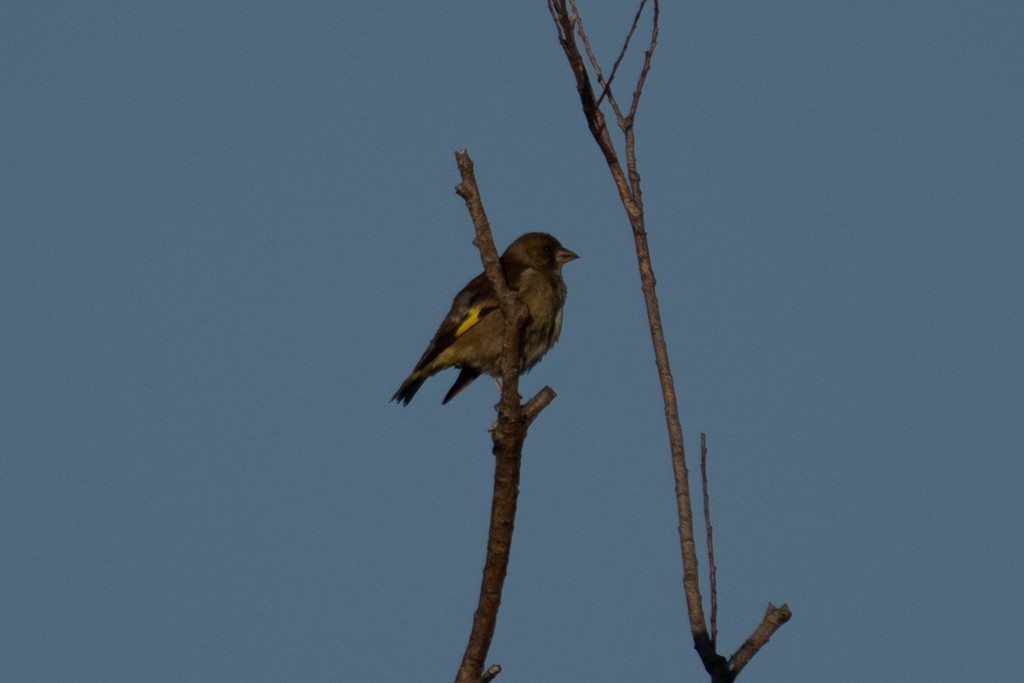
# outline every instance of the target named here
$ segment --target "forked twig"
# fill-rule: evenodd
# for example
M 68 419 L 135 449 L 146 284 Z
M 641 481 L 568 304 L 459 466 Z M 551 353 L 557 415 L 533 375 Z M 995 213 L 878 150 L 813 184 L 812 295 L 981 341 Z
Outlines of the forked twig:
M 649 73 L 658 37 L 659 0 L 654 0 L 651 37 L 634 91 L 629 114 L 623 115 L 610 89 L 611 78 L 605 82 L 585 32 L 574 0 L 547 0 L 549 11 L 557 28 L 559 40 L 574 76 L 583 112 L 589 129 L 606 161 L 632 229 L 657 370 L 661 387 L 675 483 L 680 542 L 683 564 L 683 586 L 694 645 L 713 683 L 731 683 L 753 655 L 791 615 L 787 606 L 777 607 L 771 604 L 762 622 L 729 661 L 717 652 L 714 635 L 709 635 L 700 592 L 691 503 L 681 424 L 673 377 L 670 368 L 648 245 L 639 172 L 636 165 L 634 122 L 645 82 Z M 576 39 L 577 34 L 602 85 L 625 138 L 625 169 L 621 164 L 607 127 Z M 635 27 L 635 21 L 626 40 L 627 45 Z M 647 0 L 641 0 L 641 11 Z
M 638 108 L 643 87 L 651 67 L 653 54 L 657 43 L 660 8 L 658 1 L 654 3 L 651 38 L 633 95 L 630 112 L 624 116 L 611 90 L 611 86 L 637 27 L 648 0 L 641 0 L 629 30 L 607 80 L 603 77 L 603 73 L 583 26 L 583 21 L 574 0 L 568 0 L 572 13 L 572 20 L 602 91 L 595 102 L 598 108 L 606 96 L 616 117 L 619 127 L 624 131 L 631 128 Z

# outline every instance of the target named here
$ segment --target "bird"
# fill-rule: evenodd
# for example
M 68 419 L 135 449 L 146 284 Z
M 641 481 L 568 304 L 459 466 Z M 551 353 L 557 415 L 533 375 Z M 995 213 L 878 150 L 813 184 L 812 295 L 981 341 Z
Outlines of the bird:
M 501 374 L 501 359 L 505 322 L 494 290 L 485 272 L 472 279 L 455 297 L 451 307 L 419 361 L 390 400 L 407 406 L 427 378 L 447 368 L 458 367 L 461 372 L 441 402 L 446 404 L 484 372 L 497 379 Z M 562 277 L 562 265 L 580 257 L 546 232 L 529 232 L 520 236 L 507 247 L 499 260 L 510 289 L 517 291 L 527 311 L 520 342 L 521 373 L 531 370 L 560 337 L 567 288 Z

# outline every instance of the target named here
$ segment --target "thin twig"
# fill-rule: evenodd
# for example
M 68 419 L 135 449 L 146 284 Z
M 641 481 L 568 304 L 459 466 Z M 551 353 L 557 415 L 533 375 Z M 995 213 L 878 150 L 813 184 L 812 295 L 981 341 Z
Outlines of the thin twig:
M 614 63 L 609 78 L 605 80 L 598 61 L 595 56 L 583 27 L 582 18 L 578 10 L 575 0 L 569 0 L 573 18 L 577 26 L 579 36 L 583 44 L 602 91 L 596 101 L 598 107 L 607 95 L 621 126 L 621 115 L 610 89 L 622 61 L 628 49 L 629 44 L 637 26 L 647 0 L 641 0 L 631 26 L 625 38 L 619 54 Z
M 657 44 L 660 4 L 657 0 L 653 4 L 652 33 L 634 92 L 629 113 L 624 115 L 611 89 L 611 85 L 614 80 L 620 65 L 625 55 L 648 0 L 641 0 L 629 30 L 607 80 L 604 77 L 599 63 L 593 51 L 575 0 L 569 0 L 573 22 L 602 91 L 596 100 L 596 107 L 607 97 L 620 128 L 625 131 L 632 128 L 645 82 L 651 67 L 653 54 Z
M 588 59 L 595 74 L 598 84 L 606 91 L 611 82 L 605 80 L 598 60 L 592 49 L 587 35 L 583 28 L 583 22 L 582 17 L 579 12 L 575 0 L 569 0 L 569 4 L 572 11 L 571 19 L 584 46 Z M 605 94 L 603 92 L 597 101 L 598 105 Z M 612 78 L 614 78 L 614 68 L 613 70 Z
M 713 542 L 713 532 L 710 514 L 707 469 L 707 445 L 706 434 L 702 432 L 700 438 L 701 457 L 700 462 L 703 502 L 703 511 L 705 522 L 706 542 L 709 564 L 710 606 L 710 629 L 712 642 L 717 642 L 717 584 Z
M 639 199 L 641 195 L 640 177 L 636 161 L 635 132 L 634 125 L 643 87 L 651 67 L 653 54 L 656 47 L 660 12 L 660 3 L 655 0 L 653 6 L 652 30 L 648 48 L 645 52 L 645 59 L 634 92 L 630 113 L 624 118 L 617 112 L 620 127 L 624 134 L 627 166 L 630 185 L 634 197 Z
M 626 117 L 631 129 L 638 108 L 644 84 L 651 68 L 653 55 L 656 48 L 659 29 L 660 7 L 659 1 L 655 0 L 653 8 L 652 31 L 648 48 L 645 52 L 645 57 L 637 83 L 634 91 L 632 104 L 629 115 Z
M 566 55 L 575 78 L 582 109 L 589 128 L 603 155 L 630 218 L 642 215 L 642 208 L 632 201 L 630 188 L 605 122 L 605 118 L 601 110 L 597 105 L 591 82 L 577 44 L 573 37 L 576 20 L 569 12 L 566 6 L 566 0 L 548 0 L 548 6 L 558 32 L 559 41 Z

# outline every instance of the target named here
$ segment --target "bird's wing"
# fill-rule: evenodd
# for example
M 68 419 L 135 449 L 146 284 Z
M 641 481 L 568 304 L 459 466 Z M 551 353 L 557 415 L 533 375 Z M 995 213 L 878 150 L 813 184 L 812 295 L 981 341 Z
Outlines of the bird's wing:
M 439 327 L 427 349 L 416 366 L 417 370 L 426 366 L 433 361 L 458 338 L 498 309 L 498 303 L 486 274 L 480 274 L 464 287 L 454 299 L 450 310 Z

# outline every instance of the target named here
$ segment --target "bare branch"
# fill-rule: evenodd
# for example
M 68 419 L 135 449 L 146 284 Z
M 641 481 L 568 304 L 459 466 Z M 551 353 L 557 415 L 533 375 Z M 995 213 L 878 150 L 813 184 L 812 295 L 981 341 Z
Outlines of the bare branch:
M 502 358 L 503 377 L 502 381 L 501 404 L 509 419 L 519 422 L 522 418 L 518 390 L 518 377 L 521 371 L 521 361 L 519 349 L 519 332 L 525 319 L 526 311 L 517 294 L 509 288 L 504 275 L 476 183 L 473 162 L 465 150 L 456 151 L 456 159 L 462 180 L 455 190 L 465 201 L 474 225 L 476 236 L 473 242 L 480 250 L 485 272 L 496 293 L 506 324 Z
M 694 645 L 713 683 L 729 683 L 763 643 L 789 616 L 788 608 L 772 608 L 763 623 L 729 662 L 716 651 L 717 589 L 712 555 L 712 587 L 713 633 L 709 636 L 700 590 L 692 511 L 682 429 L 673 377 L 670 367 L 647 238 L 639 171 L 636 164 L 634 121 L 657 43 L 660 12 L 659 0 L 654 0 L 651 36 L 634 92 L 629 115 L 623 116 L 610 89 L 611 77 L 606 83 L 582 25 L 582 21 L 574 0 L 547 0 L 549 11 L 558 31 L 559 40 L 574 76 L 584 115 L 592 135 L 603 154 L 631 225 L 659 381 L 661 388 L 674 477 L 683 569 L 683 586 Z M 592 66 L 614 112 L 625 139 L 625 169 L 622 165 L 609 134 L 601 108 L 575 38 L 577 33 Z M 624 53 L 646 1 L 640 0 L 640 6 L 625 42 Z M 612 78 L 622 58 L 620 53 L 612 72 Z M 711 535 L 710 520 L 706 515 L 708 539 Z M 705 505 L 707 510 L 706 486 L 705 482 Z
M 478 680 L 478 683 L 488 683 L 494 679 L 502 670 L 500 665 L 495 664 L 488 668 Z
M 569 0 L 580 38 L 583 43 L 590 62 L 602 91 L 597 100 L 598 107 L 607 95 L 621 128 L 623 118 L 617 103 L 611 93 L 610 88 L 628 48 L 636 29 L 647 0 L 641 0 L 630 28 L 625 38 L 620 52 L 615 61 L 607 81 L 604 78 L 598 62 L 590 45 L 589 39 L 584 30 L 581 16 L 574 0 Z
M 598 108 L 606 96 L 616 118 L 618 126 L 625 132 L 632 128 L 641 97 L 643 87 L 651 67 L 653 54 L 656 47 L 660 14 L 660 3 L 656 0 L 653 4 L 652 32 L 645 54 L 645 58 L 634 91 L 629 113 L 624 115 L 610 87 L 628 48 L 648 0 L 641 0 L 620 52 L 613 65 L 610 76 L 606 80 L 591 46 L 589 38 L 585 31 L 575 0 L 568 0 L 572 13 L 572 21 L 575 26 L 601 90 L 601 94 L 596 101 Z
M 518 390 L 518 377 L 521 371 L 520 332 L 527 313 L 517 293 L 509 289 L 492 237 L 477 185 L 472 161 L 466 151 L 456 151 L 456 159 L 462 180 L 455 190 L 465 201 L 474 225 L 476 236 L 474 242 L 480 250 L 485 272 L 495 291 L 506 324 L 503 342 L 502 365 L 503 380 L 497 420 L 492 431 L 493 453 L 495 457 L 494 487 L 486 557 L 477 609 L 474 614 L 472 630 L 456 678 L 456 683 L 473 683 L 492 680 L 502 669 L 496 664 L 484 672 L 484 664 L 495 630 L 509 560 L 519 488 L 522 449 L 528 427 L 540 412 L 555 396 L 555 392 L 546 386 L 525 406 L 521 405 Z
M 607 128 L 604 115 L 597 105 L 591 82 L 574 36 L 575 19 L 570 14 L 566 5 L 566 0 L 548 0 L 548 6 L 558 31 L 559 41 L 566 55 L 575 78 L 582 109 L 590 131 L 604 156 L 627 212 L 631 218 L 641 214 L 641 207 L 633 201 L 630 187 Z
M 629 155 L 633 148 L 627 129 L 627 155 L 630 180 L 626 180 L 626 171 L 622 168 L 607 131 L 577 45 L 573 37 L 574 20 L 570 15 L 565 0 L 548 0 L 549 7 L 559 29 L 560 41 L 575 76 L 583 110 L 592 134 L 604 154 L 632 228 L 658 376 L 662 391 L 675 483 L 680 540 L 683 557 L 684 576 L 683 580 L 691 631 L 696 639 L 700 635 L 707 641 L 707 631 L 699 585 L 691 506 L 681 423 L 678 411 L 678 405 L 655 288 L 655 279 L 646 235 L 642 201 L 639 192 L 639 176 L 635 167 L 635 156 Z
M 769 602 L 764 618 L 761 623 L 730 659 L 730 668 L 736 676 L 747 664 L 751 659 L 768 641 L 777 630 L 792 617 L 792 613 L 787 604 L 777 607 Z
M 539 414 L 557 395 L 549 386 L 545 386 L 532 398 L 524 405 L 523 410 L 525 417 L 527 426 L 529 426 Z
M 627 117 L 629 127 L 631 128 L 639 105 L 643 87 L 651 67 L 653 55 L 657 44 L 659 20 L 660 16 L 660 5 L 658 0 L 655 0 L 653 8 L 652 31 L 647 50 L 645 52 L 645 59 L 634 90 L 633 99 L 630 111 Z M 635 27 L 644 3 L 642 2 L 633 26 Z
M 493 240 L 489 224 L 476 183 L 473 163 L 466 150 L 455 151 L 456 161 L 463 180 L 455 188 L 457 194 L 464 199 L 475 229 L 475 237 L 472 243 L 479 249 L 486 273 L 499 298 L 507 298 L 510 291 L 501 269 L 499 256 Z
M 701 458 L 700 462 L 703 502 L 703 512 L 705 521 L 706 543 L 709 562 L 710 608 L 710 617 L 711 639 L 713 643 L 717 641 L 717 584 L 716 567 L 714 555 L 713 532 L 710 514 L 707 469 L 707 445 L 706 434 L 702 432 L 700 438 Z

